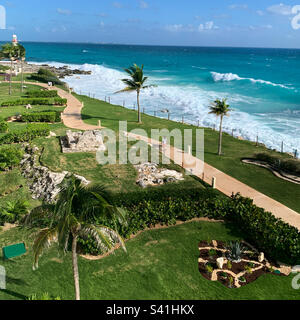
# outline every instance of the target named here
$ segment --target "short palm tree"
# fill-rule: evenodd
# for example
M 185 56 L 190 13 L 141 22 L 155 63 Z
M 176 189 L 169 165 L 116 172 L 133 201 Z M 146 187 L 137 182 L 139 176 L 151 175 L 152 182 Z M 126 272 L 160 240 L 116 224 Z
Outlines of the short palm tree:
M 111 205 L 109 201 L 109 196 L 104 187 L 100 185 L 90 186 L 83 186 L 80 180 L 73 176 L 69 176 L 60 185 L 61 191 L 58 196 L 57 203 L 53 205 L 46 204 L 33 210 L 25 219 L 25 225 L 34 227 L 36 219 L 45 218 L 50 221 L 48 227 L 38 232 L 33 246 L 34 256 L 34 269 L 38 268 L 38 261 L 44 250 L 50 247 L 53 242 L 58 242 L 60 249 L 67 253 L 70 239 L 72 242 L 72 261 L 76 300 L 80 300 L 79 272 L 78 268 L 77 249 L 77 243 L 79 237 L 86 239 L 91 236 L 99 250 L 112 252 L 115 245 L 120 244 L 126 252 L 124 242 L 116 230 L 116 222 L 118 221 L 125 225 L 125 216 L 122 210 Z M 99 217 L 103 219 L 109 224 L 115 226 L 113 229 L 102 225 L 95 225 L 94 222 Z
M 134 64 L 134 65 L 127 69 L 124 70 L 129 74 L 131 78 L 129 79 L 122 79 L 123 83 L 127 86 L 124 89 L 117 92 L 116 93 L 135 91 L 137 92 L 137 96 L 138 116 L 138 123 L 142 123 L 141 115 L 140 100 L 140 94 L 141 90 L 146 89 L 151 87 L 155 87 L 155 85 L 148 85 L 146 86 L 145 84 L 148 79 L 148 77 L 144 77 L 144 70 L 143 72 L 144 67 L 143 64 L 140 68 L 138 65 Z
M 232 111 L 232 110 L 228 104 L 227 103 L 227 99 L 221 99 L 223 100 L 218 99 L 214 101 L 210 107 L 210 114 L 215 114 L 218 118 L 220 115 L 220 120 L 219 139 L 218 154 L 221 155 L 222 155 L 222 143 L 223 131 L 222 133 L 223 127 L 223 120 L 224 116 L 229 116 L 229 112 Z
M 3 58 L 10 60 L 11 64 L 10 69 L 10 74 L 9 91 L 9 95 L 13 94 L 12 93 L 12 77 L 13 61 L 15 61 L 18 57 L 19 54 L 17 46 L 11 43 L 7 43 L 3 45 L 2 46 L 0 53 L 0 57 Z

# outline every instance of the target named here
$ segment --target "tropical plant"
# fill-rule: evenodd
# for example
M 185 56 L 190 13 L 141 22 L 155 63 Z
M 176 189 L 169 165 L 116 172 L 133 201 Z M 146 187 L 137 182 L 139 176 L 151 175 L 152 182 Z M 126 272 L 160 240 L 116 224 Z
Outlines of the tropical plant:
M 7 146 L 5 146 L 0 148 L 0 170 L 5 170 L 10 169 L 19 165 L 23 157 L 24 153 L 22 149 L 17 146 L 11 145 Z
M 253 272 L 252 267 L 249 265 L 248 264 L 245 268 L 245 270 L 248 274 L 252 274 Z
M 232 288 L 233 288 L 234 280 L 235 279 L 231 276 L 229 276 L 229 287 Z
M 2 46 L 0 53 L 0 57 L 6 59 L 10 60 L 11 63 L 10 68 L 10 72 L 9 91 L 9 95 L 13 94 L 12 93 L 12 77 L 13 61 L 15 61 L 19 56 L 19 51 L 18 46 L 15 45 L 11 43 L 7 43 L 3 45 Z
M 0 208 L 0 224 L 9 223 L 13 223 L 20 222 L 24 216 L 28 215 L 29 204 L 27 201 L 23 200 L 14 200 L 16 201 L 12 201 L 6 202 L 6 204 Z
M 45 292 L 47 293 L 44 293 L 40 296 L 36 295 L 38 294 L 33 294 L 26 299 L 29 301 L 52 301 L 50 300 L 54 301 L 54 300 L 58 301 L 63 300 L 59 297 L 53 297 L 49 295 L 49 293 Z
M 221 99 L 223 100 L 218 99 L 214 101 L 210 107 L 210 114 L 215 114 L 218 118 L 220 115 L 220 120 L 219 139 L 218 154 L 221 155 L 222 155 L 222 148 L 223 128 L 223 122 L 224 116 L 228 116 L 230 111 L 233 111 L 227 103 L 227 99 Z
M 45 204 L 33 210 L 26 219 L 25 225 L 33 226 L 36 219 L 46 218 L 49 226 L 38 232 L 33 246 L 34 256 L 34 263 L 33 268 L 37 270 L 39 259 L 44 250 L 50 247 L 53 242 L 57 242 L 60 249 L 66 253 L 69 245 L 69 239 L 72 243 L 72 259 L 74 283 L 76 300 L 80 300 L 79 271 L 78 269 L 77 250 L 77 244 L 78 238 L 85 238 L 92 237 L 100 250 L 104 253 L 108 251 L 113 252 L 115 244 L 120 244 L 126 251 L 124 242 L 116 230 L 117 228 L 116 223 L 125 224 L 125 216 L 124 211 L 110 204 L 109 195 L 103 186 L 99 185 L 91 186 L 83 186 L 81 180 L 73 176 L 69 176 L 63 181 L 59 187 L 61 189 L 56 204 Z M 99 216 L 104 218 L 107 223 L 115 226 L 114 228 L 110 228 L 104 225 L 96 225 L 93 223 Z
M 129 74 L 130 78 L 131 79 L 122 79 L 122 82 L 127 86 L 123 89 L 115 93 L 127 92 L 136 91 L 137 93 L 138 118 L 138 123 L 142 123 L 141 115 L 140 100 L 140 94 L 141 90 L 146 89 L 151 87 L 155 87 L 155 85 L 149 85 L 145 86 L 145 84 L 148 79 L 148 77 L 144 77 L 144 70 L 143 72 L 144 67 L 143 64 L 140 68 L 138 65 L 135 64 L 129 68 L 124 70 Z
M 18 43 L 17 46 L 18 57 L 21 61 L 21 92 L 25 91 L 24 90 L 24 63 L 26 56 L 26 50 L 24 46 Z
M 240 261 L 243 253 L 245 251 L 243 245 L 238 241 L 232 241 L 234 242 L 230 242 L 228 249 L 228 259 L 233 262 L 237 262 Z
M 208 264 L 205 266 L 207 273 L 212 274 L 214 269 L 211 265 Z

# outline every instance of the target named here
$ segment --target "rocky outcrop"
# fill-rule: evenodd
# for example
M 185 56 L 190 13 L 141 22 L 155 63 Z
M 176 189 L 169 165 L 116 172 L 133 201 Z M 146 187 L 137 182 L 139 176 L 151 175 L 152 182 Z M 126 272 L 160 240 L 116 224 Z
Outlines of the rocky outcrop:
M 183 174 L 178 172 L 174 170 L 170 170 L 162 168 L 163 169 L 159 168 L 157 164 L 149 163 L 139 165 L 135 166 L 139 174 L 137 182 L 138 186 L 139 185 L 143 188 L 145 188 L 149 186 L 155 186 L 162 185 L 166 183 L 171 183 L 184 180 Z
M 21 163 L 21 168 L 23 176 L 27 179 L 30 190 L 32 194 L 32 198 L 51 203 L 55 201 L 56 196 L 59 194 L 60 190 L 59 186 L 66 176 L 72 175 L 70 172 L 64 171 L 60 173 L 52 172 L 46 167 L 39 165 L 39 161 L 40 153 L 39 148 L 35 147 L 31 147 L 30 145 L 25 145 L 25 154 Z M 78 179 L 80 179 L 84 185 L 88 185 L 90 182 L 83 177 L 75 175 Z
M 75 132 L 68 130 L 65 137 L 61 137 L 61 144 L 63 153 L 68 153 L 91 152 L 96 152 L 100 150 L 105 151 L 106 149 L 103 140 L 101 131 L 99 130 L 80 132 Z

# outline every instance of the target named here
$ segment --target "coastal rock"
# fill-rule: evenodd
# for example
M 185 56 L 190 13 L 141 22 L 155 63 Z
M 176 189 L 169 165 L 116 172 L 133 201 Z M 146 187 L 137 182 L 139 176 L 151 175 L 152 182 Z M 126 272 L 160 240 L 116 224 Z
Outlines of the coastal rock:
M 61 137 L 61 144 L 63 153 L 69 153 L 90 152 L 105 151 L 106 149 L 103 140 L 102 134 L 99 130 L 80 132 L 74 132 L 68 129 L 66 137 Z
M 137 184 L 143 188 L 145 188 L 148 186 L 155 186 L 162 185 L 166 183 L 173 183 L 175 182 L 184 180 L 183 175 L 183 174 L 178 172 L 174 170 L 161 169 L 155 164 L 149 163 L 145 163 L 140 165 L 135 166 L 135 167 L 139 174 L 137 182 Z
M 25 147 L 25 154 L 21 162 L 21 166 L 22 174 L 28 181 L 28 185 L 30 190 L 32 194 L 32 198 L 50 203 L 55 202 L 55 199 L 61 190 L 59 186 L 66 176 L 72 175 L 69 171 L 64 171 L 60 173 L 50 171 L 50 169 L 46 167 L 39 165 L 39 149 L 36 147 L 31 147 L 27 145 Z M 81 180 L 84 185 L 87 185 L 91 182 L 81 176 L 75 175 L 75 177 Z

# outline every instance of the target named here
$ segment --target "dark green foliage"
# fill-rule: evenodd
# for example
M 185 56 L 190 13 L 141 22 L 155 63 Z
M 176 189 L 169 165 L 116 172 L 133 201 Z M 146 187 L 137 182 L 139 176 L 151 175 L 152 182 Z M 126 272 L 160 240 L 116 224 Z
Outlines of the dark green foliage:
M 3 206 L 0 209 L 0 225 L 4 225 L 6 223 L 15 223 L 20 221 L 28 212 L 29 204 L 27 201 L 21 200 L 15 200 L 17 201 L 12 201 L 8 202 Z
M 35 113 L 30 113 L 22 114 L 22 122 L 48 122 L 53 123 L 55 122 L 57 117 L 56 112 L 37 112 Z
M 24 152 L 17 146 L 6 146 L 1 148 L 0 149 L 0 170 L 12 169 L 13 168 L 19 165 L 23 157 Z
M 62 106 L 67 104 L 67 99 L 65 99 L 58 97 L 54 97 L 56 98 L 22 98 L 14 100 L 9 100 L 1 102 L 1 106 L 4 107 L 15 106 L 31 104 L 32 105 L 60 105 Z
M 44 137 L 49 136 L 50 132 L 50 128 L 45 124 L 29 124 L 26 129 L 13 131 L 5 135 L 0 137 L 0 145 L 7 144 L 24 142 L 28 142 L 38 137 Z
M 31 80 L 35 80 L 44 83 L 52 82 L 55 85 L 63 85 L 63 82 L 59 80 L 57 76 L 52 72 L 49 70 L 41 68 L 36 74 L 32 74 L 30 77 Z
M 7 133 L 8 131 L 8 123 L 5 121 L 0 121 L 0 133 Z
M 30 98 L 51 98 L 58 97 L 57 90 L 32 90 L 27 92 L 27 96 Z
M 255 155 L 255 159 L 266 162 L 276 169 L 280 170 L 300 176 L 300 161 L 295 159 L 285 159 L 265 153 L 260 153 Z

